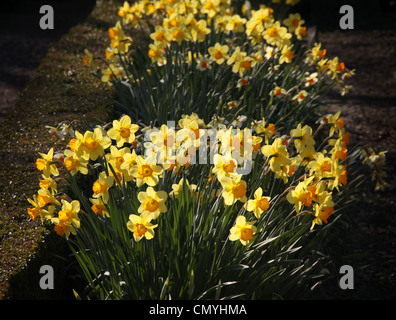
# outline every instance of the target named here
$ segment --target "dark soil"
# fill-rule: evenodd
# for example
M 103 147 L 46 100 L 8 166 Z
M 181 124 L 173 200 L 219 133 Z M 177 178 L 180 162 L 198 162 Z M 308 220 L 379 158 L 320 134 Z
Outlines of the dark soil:
M 356 258 L 345 261 L 355 268 L 355 290 L 342 291 L 335 285 L 329 287 L 328 297 L 336 299 L 396 299 L 396 293 L 396 137 L 396 17 L 394 1 L 371 1 L 363 6 L 362 1 L 349 1 L 355 10 L 355 29 L 342 31 L 338 25 L 340 15 L 338 11 L 343 1 L 324 1 L 314 0 L 302 7 L 310 26 L 315 25 L 318 29 L 318 40 L 326 50 L 329 57 L 337 56 L 351 69 L 356 69 L 356 76 L 351 80 L 352 92 L 341 99 L 335 91 L 330 97 L 338 100 L 337 104 L 326 108 L 323 112 L 335 112 L 341 109 L 346 128 L 351 132 L 351 143 L 370 143 L 380 150 L 388 150 L 386 168 L 390 186 L 387 190 L 373 194 L 372 186 L 368 186 L 360 205 L 356 210 L 354 219 L 358 233 L 346 241 L 345 247 L 353 247 L 352 254 L 357 254 Z M 17 96 L 34 75 L 39 65 L 53 44 L 74 25 L 83 20 L 92 9 L 94 1 L 76 1 L 66 0 L 50 1 L 27 0 L 10 3 L 0 14 L 0 26 L 2 31 L 0 37 L 0 126 L 5 125 L 5 116 L 12 112 Z M 4 296 L 9 276 L 23 264 L 26 255 L 15 250 L 4 249 L 6 241 L 16 248 L 20 242 L 8 242 L 13 236 L 20 237 L 27 230 L 19 230 L 12 221 L 25 221 L 26 211 L 19 211 L 17 202 L 12 203 L 13 193 L 6 200 L 0 198 L 1 208 L 7 208 L 0 217 L 0 231 L 5 230 L 0 236 L 0 272 L 0 299 Z M 5 170 L 14 170 L 15 175 L 19 173 L 20 168 L 31 167 L 32 157 L 25 153 L 11 157 L 12 147 L 8 151 L 3 147 L 0 151 L 1 169 L 0 178 L 7 177 Z M 54 30 L 41 30 L 38 26 L 39 16 L 38 9 L 42 4 L 49 4 L 54 6 L 56 26 Z M 11 180 L 1 181 L 0 186 L 8 188 L 12 184 L 18 184 L 17 189 L 24 189 L 24 181 Z M 32 233 L 31 238 L 26 239 L 33 250 L 38 246 L 37 241 L 43 237 Z M 19 144 L 34 144 L 36 149 L 42 144 L 38 138 L 33 141 L 20 138 Z M 35 174 L 25 170 L 24 180 L 35 179 Z M 41 121 L 36 119 L 35 136 L 40 132 L 38 128 Z M 27 226 L 34 232 L 38 225 L 32 224 Z M 6 254 L 14 256 L 11 261 L 6 260 Z M 12 161 L 16 162 L 13 166 L 3 165 Z M 21 138 L 25 133 L 18 131 Z M 8 120 L 7 127 L 12 128 Z
M 355 290 L 342 291 L 336 289 L 334 298 L 387 300 L 396 298 L 396 89 L 396 1 L 375 1 L 367 2 L 349 1 L 355 10 L 355 30 L 341 30 L 338 26 L 338 20 L 330 17 L 340 17 L 335 9 L 339 8 L 341 1 L 327 1 L 327 5 L 322 1 L 317 2 L 322 4 L 321 12 L 327 12 L 324 19 L 314 19 L 319 31 L 317 39 L 327 51 L 329 57 L 338 56 L 349 69 L 356 69 L 356 74 L 349 83 L 353 88 L 350 93 L 340 99 L 339 92 L 334 92 L 329 96 L 339 101 L 330 107 L 326 108 L 325 112 L 336 112 L 341 110 L 347 130 L 351 132 L 351 144 L 370 144 L 377 152 L 387 150 L 386 170 L 388 177 L 389 188 L 381 192 L 371 193 L 372 186 L 366 186 L 361 202 L 353 213 L 358 232 L 356 237 L 346 241 L 353 248 L 352 252 L 358 256 L 348 262 L 355 268 Z
M 16 100 L 18 94 L 28 81 L 33 78 L 35 71 L 51 46 L 54 43 L 73 26 L 82 21 L 90 12 L 95 4 L 95 0 L 87 0 L 83 1 L 73 0 L 54 0 L 50 1 L 34 0 L 23 0 L 21 1 L 7 1 L 7 3 L 2 5 L 2 9 L 0 15 L 0 28 L 2 31 L 0 35 L 0 122 L 12 108 Z M 54 29 L 42 30 L 39 26 L 40 17 L 44 16 L 38 12 L 42 5 L 51 5 L 54 10 Z

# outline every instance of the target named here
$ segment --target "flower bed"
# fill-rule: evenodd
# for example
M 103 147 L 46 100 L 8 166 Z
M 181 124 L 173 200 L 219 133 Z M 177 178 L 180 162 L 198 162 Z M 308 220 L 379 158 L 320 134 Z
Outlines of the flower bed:
M 287 13 L 283 4 L 255 9 L 243 6 L 240 14 L 227 2 L 209 1 L 188 3 L 173 1 L 171 7 L 160 1 L 139 2 L 131 7 L 127 2 L 117 11 L 122 20 L 108 30 L 112 45 L 106 50 L 105 62 L 109 65 L 98 74 L 102 81 L 114 86 L 122 116 L 118 119 L 81 133 L 66 126 L 52 129 L 54 134 L 70 136 L 67 149 L 41 153 L 35 164 L 42 173 L 39 191 L 30 199 L 29 216 L 54 225 L 55 232 L 68 240 L 89 284 L 86 296 L 104 299 L 185 299 L 297 297 L 327 278 L 320 272 L 329 261 L 325 254 L 327 242 L 348 202 L 350 194 L 363 181 L 361 157 L 374 166 L 379 188 L 383 186 L 381 166 L 383 155 L 367 148 L 349 148 L 349 135 L 339 114 L 319 115 L 318 109 L 324 102 L 326 91 L 339 86 L 343 95 L 349 88 L 345 81 L 354 74 L 337 57 L 330 59 L 319 43 L 307 48 L 304 38 L 306 29 L 300 15 Z M 69 186 L 68 194 L 60 193 L 56 180 L 60 177 L 66 179 Z M 132 40 L 136 27 L 140 33 L 149 32 L 139 42 Z M 94 59 L 87 50 L 84 64 L 93 65 Z

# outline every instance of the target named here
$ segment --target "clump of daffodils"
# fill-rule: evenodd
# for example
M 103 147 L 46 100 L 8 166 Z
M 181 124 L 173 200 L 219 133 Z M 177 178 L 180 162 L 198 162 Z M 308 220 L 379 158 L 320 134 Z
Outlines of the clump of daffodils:
M 299 103 L 309 94 L 305 89 L 313 87 L 319 82 L 330 81 L 340 87 L 343 95 L 352 87 L 344 83 L 354 74 L 354 70 L 348 69 L 338 57 L 328 58 L 321 43 L 317 43 L 311 48 L 307 48 L 304 42 L 307 38 L 307 28 L 304 20 L 299 13 L 290 13 L 287 17 L 276 19 L 276 12 L 270 6 L 262 5 L 255 11 L 248 1 L 242 6 L 241 14 L 237 12 L 232 1 L 209 0 L 179 1 L 180 0 L 168 1 L 143 0 L 130 4 L 126 1 L 119 9 L 118 14 L 121 20 L 109 29 L 110 44 L 105 53 L 106 68 L 101 71 L 101 80 L 111 85 L 115 81 L 120 80 L 137 81 L 130 76 L 125 65 L 127 61 L 133 62 L 130 49 L 137 46 L 125 30 L 138 29 L 143 32 L 149 29 L 147 48 L 140 46 L 140 50 L 145 50 L 151 64 L 159 66 L 176 63 L 180 59 L 189 65 L 194 64 L 197 70 L 204 72 L 214 68 L 229 68 L 246 85 L 250 76 L 264 66 L 275 73 L 281 66 L 303 61 L 312 69 L 303 78 L 304 89 L 295 88 L 289 94 L 295 95 L 295 101 Z M 275 88 L 277 96 L 285 93 L 288 88 Z M 85 51 L 84 62 L 92 60 L 92 55 Z M 288 0 L 282 4 L 294 6 L 298 1 Z M 184 48 L 178 52 L 177 61 L 174 56 L 177 49 Z M 302 80 L 300 74 L 294 74 L 295 79 Z M 278 5 L 283 1 L 272 1 L 274 5 Z M 149 24 L 150 28 L 142 27 Z
M 92 287 L 102 298 L 151 297 L 220 297 L 222 287 L 231 288 L 230 297 L 260 297 L 260 291 L 279 276 L 284 284 L 289 277 L 306 277 L 304 265 L 312 258 L 313 248 L 297 242 L 306 240 L 305 235 L 319 235 L 325 224 L 332 224 L 356 178 L 356 157 L 361 154 L 349 147 L 350 138 L 339 112 L 317 119 L 316 110 L 322 93 L 334 86 L 340 86 L 343 95 L 351 88 L 344 83 L 355 73 L 337 58 L 329 59 L 319 42 L 308 48 L 305 43 L 307 28 L 301 14 L 291 13 L 281 18 L 275 9 L 297 4 L 299 0 L 272 0 L 273 7 L 262 5 L 255 11 L 247 0 L 238 13 L 231 0 L 211 0 L 167 1 L 141 0 L 131 4 L 126 1 L 118 10 L 119 21 L 109 31 L 110 44 L 105 53 L 106 69 L 98 69 L 100 81 L 114 86 L 125 114 L 112 122 L 84 131 L 62 122 L 58 127 L 48 127 L 50 134 L 68 144 L 63 150 L 50 149 L 47 153 L 40 153 L 35 165 L 41 173 L 38 192 L 28 201 L 31 205 L 27 210 L 30 217 L 51 225 L 58 235 L 72 240 L 73 249 Z M 380 177 L 385 154 L 366 149 L 365 160 Z M 86 49 L 83 64 L 93 66 L 95 58 Z M 146 39 L 132 40 L 133 28 L 146 34 Z M 302 261 L 296 267 L 292 261 Z M 290 259 L 300 248 L 296 258 Z M 260 282 L 259 288 L 251 287 Z
M 246 246 L 258 231 L 255 224 L 269 209 L 280 201 L 286 200 L 296 215 L 312 215 L 312 228 L 327 222 L 334 210 L 334 190 L 337 195 L 347 183 L 347 160 L 349 137 L 339 113 L 327 116 L 318 129 L 328 128 L 327 145 L 319 150 L 320 141 L 315 140 L 313 127 L 301 124 L 284 134 L 278 132 L 273 124 L 267 124 L 265 119 L 242 124 L 215 117 L 207 124 L 194 113 L 182 117 L 174 128 L 165 124 L 158 128 L 134 124 L 129 116 L 125 115 L 106 126 L 82 133 L 76 130 L 71 135 L 67 148 L 55 159 L 53 147 L 47 154 L 41 153 L 36 162 L 37 169 L 43 173 L 38 193 L 28 200 L 33 205 L 27 212 L 34 221 L 39 215 L 42 221 L 50 221 L 59 235 L 69 238 L 70 234 L 76 235 L 76 229 L 85 227 L 79 223 L 81 214 L 105 217 L 111 215 L 109 205 L 114 195 L 131 186 L 134 191 L 130 196 L 136 198 L 139 204 L 137 210 L 129 213 L 129 220 L 126 226 L 136 241 L 149 240 L 155 236 L 154 229 L 159 226 L 155 221 L 161 218 L 178 199 L 185 185 L 192 198 L 205 194 L 205 189 L 211 188 L 210 201 L 222 201 L 224 208 L 235 206 L 235 225 L 230 231 L 229 241 L 239 240 Z M 81 203 L 59 192 L 56 180 L 66 173 L 71 178 L 79 177 L 91 182 L 90 190 L 82 190 L 92 204 L 84 209 Z M 262 184 L 252 187 L 268 175 L 273 175 L 275 179 L 282 181 L 284 188 L 276 195 L 269 196 L 270 185 Z M 209 175 L 205 177 L 196 174 L 194 170 L 200 167 L 209 167 Z M 259 168 L 259 177 L 251 178 L 254 167 Z M 206 183 L 198 186 L 200 179 L 204 179 Z M 371 162 L 378 165 L 380 158 Z

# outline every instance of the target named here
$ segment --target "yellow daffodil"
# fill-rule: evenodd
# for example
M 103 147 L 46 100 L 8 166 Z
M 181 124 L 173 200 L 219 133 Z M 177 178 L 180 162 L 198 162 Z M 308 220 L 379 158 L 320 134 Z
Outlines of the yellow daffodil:
M 78 214 L 80 211 L 80 204 L 77 200 L 73 200 L 71 203 L 65 200 L 62 200 L 62 209 L 59 211 L 58 216 L 51 219 L 53 224 L 55 224 L 54 229 L 57 234 L 61 236 L 65 235 L 68 240 L 70 233 L 76 236 L 76 232 L 75 228 L 80 228 L 80 220 Z
M 294 32 L 298 40 L 301 40 L 307 36 L 307 27 L 305 26 L 298 26 L 295 30 Z
M 126 147 L 121 149 L 119 149 L 115 146 L 111 145 L 113 146 L 110 146 L 110 153 L 106 155 L 106 157 L 108 168 L 109 174 L 110 176 L 114 176 L 113 170 L 117 176 L 118 180 L 116 178 L 115 181 L 117 183 L 122 181 L 123 179 L 127 182 L 132 180 L 134 178 L 129 174 L 129 170 L 126 168 L 122 168 L 123 163 L 124 165 L 126 155 L 131 153 L 131 152 L 130 148 Z
M 246 24 L 247 20 L 248 19 L 244 18 L 241 17 L 237 14 L 231 16 L 225 28 L 228 31 L 234 32 L 235 33 L 240 32 L 244 32 L 244 25 Z
M 125 76 L 124 71 L 125 70 L 121 67 L 113 64 L 110 64 L 106 69 L 102 69 L 101 72 L 102 72 L 101 81 L 108 84 L 108 85 L 112 85 L 112 81 L 123 78 Z
M 150 139 L 154 144 L 154 151 L 166 152 L 175 150 L 177 149 L 176 138 L 176 133 L 174 129 L 168 127 L 167 125 L 163 124 L 158 131 L 153 131 L 155 132 L 150 133 L 149 137 Z
M 226 45 L 222 45 L 219 43 L 217 43 L 213 46 L 208 48 L 208 51 L 212 60 L 216 62 L 217 64 L 221 64 L 225 62 L 229 57 L 228 53 L 229 49 L 229 46 L 225 44 Z
M 120 53 L 124 53 L 128 52 L 128 49 L 132 42 L 131 38 L 125 35 L 125 33 L 122 28 L 120 21 L 117 21 L 116 25 L 113 27 L 109 28 L 109 36 L 111 40 L 111 44 L 113 48 L 117 48 L 117 49 Z
M 327 51 L 325 50 L 327 49 L 321 49 L 322 44 L 320 43 L 315 43 L 313 47 L 307 52 L 307 56 L 306 60 L 312 63 L 314 63 L 318 61 L 319 60 L 324 60 Z
M 247 190 L 247 186 L 246 181 L 242 180 L 242 175 L 236 175 L 231 177 L 229 176 L 222 176 L 219 180 L 223 188 L 222 197 L 223 195 L 225 205 L 229 206 L 234 204 L 237 200 L 245 203 L 247 199 L 246 194 Z
M 310 230 L 314 228 L 315 224 L 319 225 L 323 225 L 323 221 L 326 225 L 330 216 L 334 211 L 334 202 L 329 198 L 328 198 L 322 203 L 315 203 L 313 207 L 315 217 L 312 223 Z
M 213 161 L 214 165 L 212 171 L 213 173 L 217 175 L 218 179 L 219 179 L 223 176 L 229 176 L 234 175 L 236 174 L 236 170 L 238 166 L 237 161 L 231 157 L 231 153 L 229 153 L 225 156 L 219 154 L 215 154 L 213 158 Z
M 263 196 L 263 191 L 261 187 L 260 187 L 255 191 L 254 195 L 254 199 L 251 199 L 246 202 L 244 206 L 247 211 L 252 211 L 254 214 L 256 218 L 260 218 L 261 214 L 265 211 L 268 210 L 269 206 L 270 197 L 267 197 Z
M 58 213 L 58 218 L 60 222 L 65 223 L 71 223 L 77 228 L 81 227 L 80 226 L 80 220 L 78 216 L 78 214 L 80 211 L 80 205 L 79 201 L 75 200 L 74 199 L 71 203 L 65 200 L 61 200 L 62 204 L 62 208 L 61 209 Z
M 157 185 L 159 181 L 159 177 L 162 175 L 163 171 L 162 167 L 151 163 L 147 163 L 143 156 L 138 155 L 136 158 L 136 166 L 132 167 L 129 172 L 136 180 L 136 185 L 139 187 L 146 183 L 149 186 L 153 186 Z
M 71 150 L 67 149 L 64 152 L 65 157 L 64 162 L 65 166 L 72 176 L 79 172 L 84 175 L 88 174 L 88 170 L 87 166 L 89 161 L 87 154 L 82 154 L 81 156 L 77 156 L 76 153 Z
M 132 152 L 126 152 L 123 156 L 123 160 L 121 165 L 120 163 L 120 170 L 128 172 L 125 174 L 124 179 L 127 181 L 129 181 L 133 179 L 133 177 L 131 174 L 131 169 L 137 165 L 137 155 L 135 149 L 133 149 Z
M 295 206 L 296 212 L 299 213 L 303 204 L 306 207 L 310 207 L 312 204 L 312 200 L 315 194 L 316 190 L 316 186 L 311 184 L 314 178 L 313 176 L 309 178 L 305 178 L 305 180 L 299 182 L 295 189 L 289 191 L 286 197 L 289 203 L 294 204 Z
M 43 175 L 43 179 L 40 179 L 39 184 L 39 185 L 41 189 L 43 188 L 47 189 L 51 191 L 51 194 L 56 194 L 57 192 L 57 185 L 56 181 L 52 178 L 51 177 L 47 177 Z
M 340 113 L 340 111 L 335 114 L 328 114 L 326 117 L 327 123 L 331 125 L 329 135 L 330 137 L 334 135 L 334 133 L 339 133 L 337 134 L 342 135 L 344 132 L 344 122 L 343 118 L 340 118 L 341 111 Z
M 312 135 L 312 128 L 306 124 L 303 128 L 300 122 L 298 126 L 290 131 L 290 136 L 295 139 L 292 140 L 294 140 L 294 144 L 298 153 L 301 153 L 306 148 L 309 146 L 313 146 L 315 143 L 315 141 Z
M 313 160 L 308 163 L 307 167 L 310 171 L 311 174 L 315 174 L 319 177 L 330 177 L 331 175 L 333 163 L 332 159 L 326 156 L 322 153 L 318 151 L 315 155 Z
M 38 195 L 33 195 L 33 199 L 27 199 L 29 203 L 34 207 L 32 208 L 28 208 L 27 211 L 30 217 L 33 221 L 38 217 L 36 216 L 40 216 L 42 221 L 46 219 L 51 219 L 53 214 L 55 210 L 55 205 L 45 206 L 48 204 L 38 200 Z
M 252 127 L 255 131 L 256 133 L 262 135 L 262 133 L 265 137 L 265 143 L 268 144 L 269 138 L 270 140 L 272 136 L 276 134 L 276 129 L 274 124 L 271 123 L 270 122 L 266 128 L 266 123 L 264 118 L 263 118 L 259 121 L 253 121 L 252 123 Z
M 254 234 L 256 233 L 257 229 L 253 224 L 257 221 L 253 221 L 247 222 L 245 217 L 243 216 L 238 216 L 235 224 L 230 230 L 229 240 L 232 241 L 240 240 L 240 241 L 243 245 L 247 245 L 253 238 Z
M 191 40 L 195 42 L 203 42 L 205 39 L 206 35 L 210 33 L 211 31 L 212 30 L 207 27 L 207 21 L 203 19 L 201 19 L 197 22 L 192 24 L 191 23 L 188 29 L 191 34 Z M 186 40 L 190 40 L 190 37 L 187 37 Z M 192 20 L 195 21 L 195 19 Z
M 231 56 L 228 58 L 227 63 L 228 65 L 232 65 L 232 71 L 235 73 L 239 73 L 240 77 L 243 77 L 243 75 L 245 71 L 249 71 L 254 64 L 254 62 L 252 58 L 248 56 L 246 52 L 242 51 L 240 47 L 239 46 L 235 48 L 235 49 Z
M 272 145 L 264 145 L 261 149 L 262 153 L 268 158 L 269 158 L 269 164 L 272 171 L 275 172 L 281 170 L 281 167 L 286 165 L 287 166 L 291 164 L 291 160 L 289 159 L 287 150 L 285 146 L 284 147 L 283 142 L 281 138 L 276 138 L 273 143 Z
M 138 210 L 139 215 L 144 212 L 148 212 L 152 215 L 152 219 L 157 219 L 160 214 L 166 212 L 167 208 L 165 202 L 168 196 L 165 191 L 155 191 L 152 187 L 148 187 L 145 192 L 139 192 L 138 199 L 141 204 Z
M 128 143 L 132 144 L 135 140 L 135 133 L 139 130 L 139 126 L 131 123 L 131 119 L 129 116 L 125 115 L 118 121 L 119 120 L 114 120 L 113 123 L 113 127 L 109 130 L 107 132 L 108 137 L 114 140 L 116 140 L 117 146 L 118 148 L 123 147 L 124 143 Z
M 273 45 L 278 46 L 288 45 L 292 36 L 292 34 L 288 33 L 287 28 L 281 26 L 279 21 L 275 21 L 274 23 L 269 23 L 266 27 L 265 31 L 263 32 L 263 36 L 269 45 Z
M 89 66 L 93 65 L 93 56 L 89 50 L 87 49 L 84 50 L 85 56 L 82 57 L 83 62 L 84 66 Z
M 134 239 L 138 242 L 139 241 L 144 237 L 148 240 L 152 239 L 154 236 L 154 229 L 159 225 L 155 224 L 155 225 L 151 223 L 152 218 L 151 214 L 147 212 L 143 212 L 140 216 L 138 215 L 132 214 L 129 216 L 129 220 L 127 223 L 127 227 L 133 234 Z
M 269 7 L 264 7 L 264 6 L 257 10 L 252 10 L 252 14 L 251 21 L 252 21 L 257 24 L 262 25 L 263 25 L 272 21 L 273 19 L 273 9 Z
M 264 24 L 260 23 L 253 19 L 251 19 L 246 22 L 245 28 L 245 32 L 248 38 L 254 46 L 255 45 L 263 43 L 263 36 L 262 34 L 264 30 Z
M 167 30 L 162 27 L 157 25 L 154 32 L 150 34 L 150 38 L 154 40 L 154 45 L 159 47 L 163 47 L 167 45 L 172 39 L 171 35 L 165 31 Z
M 288 18 L 287 18 L 283 20 L 283 24 L 288 27 L 290 33 L 294 31 L 299 27 L 305 23 L 306 22 L 302 19 L 300 14 L 298 13 L 294 13 L 296 14 L 289 14 Z
M 333 171 L 332 169 L 331 177 L 334 179 L 329 180 L 328 188 L 332 191 L 335 187 L 339 192 L 339 186 L 343 185 L 347 185 L 347 177 L 348 175 L 346 165 L 336 165 L 338 166 L 333 166 Z
M 43 206 L 51 204 L 56 205 L 60 205 L 60 203 L 52 193 L 46 188 L 42 188 L 38 190 L 38 192 L 37 199 L 41 206 Z
M 279 58 L 279 64 L 287 63 L 291 63 L 294 57 L 295 53 L 292 49 L 293 47 L 293 46 L 283 46 L 282 50 L 281 51 L 281 55 Z
M 207 14 L 208 17 L 211 18 L 215 17 L 217 15 L 221 8 L 221 1 L 219 0 L 200 0 L 202 5 L 201 9 L 201 13 Z
M 183 178 L 176 184 L 172 184 L 172 191 L 168 195 L 177 199 L 180 197 L 180 193 L 182 192 L 183 188 L 183 184 L 185 183 L 191 195 L 193 195 L 197 187 L 195 184 L 190 184 L 188 180 Z
M 93 195 L 94 198 L 101 198 L 104 203 L 107 203 L 109 199 L 109 195 L 108 191 L 112 186 L 114 183 L 114 177 L 110 176 L 107 176 L 106 172 L 102 171 L 99 175 L 99 176 L 98 180 L 93 183 L 92 189 L 94 194 Z
M 77 140 L 75 148 L 75 152 L 78 157 L 88 155 L 89 159 L 96 161 L 95 160 L 99 157 L 104 155 L 105 151 L 111 144 L 111 139 L 104 136 L 102 130 L 99 128 L 95 128 L 94 132 L 90 131 L 86 131 L 83 135 L 76 130 L 75 133 Z
M 50 177 L 51 175 L 55 176 L 59 176 L 59 172 L 55 163 L 53 160 L 53 153 L 54 151 L 52 147 L 47 154 L 41 153 L 38 154 L 43 158 L 38 158 L 36 161 L 36 166 L 38 170 L 42 171 L 44 176 L 46 177 Z
M 328 69 L 333 79 L 337 78 L 337 75 L 340 73 L 344 73 L 346 69 L 345 70 L 345 65 L 343 62 L 339 62 L 339 58 L 337 57 L 336 57 L 329 61 L 328 65 Z
M 191 34 L 188 30 L 186 26 L 183 24 L 182 24 L 178 26 L 170 29 L 168 31 L 167 37 L 171 38 L 171 41 L 177 42 L 179 46 L 181 44 L 183 40 L 188 41 L 192 39 L 192 35 Z
M 91 198 L 89 199 L 92 204 L 91 208 L 93 212 L 97 215 L 98 215 L 109 217 L 110 216 L 108 211 L 107 210 L 107 209 L 101 198 Z
M 166 63 L 166 59 L 165 59 L 163 47 L 159 46 L 155 44 L 149 44 L 148 56 L 149 56 L 152 62 L 156 62 L 159 65 L 163 65 Z

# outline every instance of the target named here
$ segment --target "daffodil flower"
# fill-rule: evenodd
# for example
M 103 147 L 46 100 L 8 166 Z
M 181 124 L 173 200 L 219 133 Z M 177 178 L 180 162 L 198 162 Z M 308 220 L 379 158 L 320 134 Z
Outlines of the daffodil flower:
M 263 191 L 261 187 L 260 187 L 255 191 L 254 195 L 254 199 L 251 199 L 246 202 L 244 206 L 245 207 L 247 211 L 252 211 L 254 214 L 256 218 L 260 218 L 261 214 L 265 211 L 268 210 L 269 206 L 270 197 L 267 197 L 263 196 Z
M 52 147 L 47 154 L 41 153 L 38 154 L 43 158 L 38 158 L 36 161 L 36 166 L 38 170 L 42 171 L 45 177 L 49 177 L 50 175 L 57 176 L 59 175 L 59 172 L 57 168 L 55 163 L 53 161 L 53 154 L 54 150 Z
M 287 166 L 291 164 L 291 160 L 289 159 L 287 150 L 285 146 L 284 147 L 283 142 L 281 138 L 276 138 L 272 145 L 264 145 L 261 149 L 262 153 L 268 158 L 269 158 L 269 164 L 272 171 L 275 172 L 282 170 L 282 166 Z
M 219 154 L 215 154 L 213 158 L 214 167 L 213 168 L 212 172 L 217 175 L 219 179 L 223 176 L 227 176 L 236 175 L 236 170 L 238 166 L 237 161 L 231 157 L 231 153 L 229 153 L 225 156 Z
M 223 188 L 223 191 L 222 195 L 224 199 L 224 204 L 228 206 L 233 205 L 236 201 L 240 201 L 244 203 L 247 201 L 246 193 L 247 191 L 247 186 L 246 181 L 242 180 L 241 181 L 242 175 L 238 175 L 230 177 L 228 176 L 223 176 L 219 180 Z
M 149 186 L 154 186 L 158 184 L 160 175 L 163 173 L 163 168 L 160 166 L 146 162 L 146 161 L 142 156 L 138 155 L 136 158 L 136 166 L 132 167 L 129 173 L 136 179 L 136 185 L 139 187 L 146 183 Z
M 166 212 L 167 208 L 165 202 L 168 196 L 165 191 L 155 191 L 152 187 L 148 187 L 145 192 L 139 192 L 138 199 L 141 204 L 138 209 L 138 213 L 148 212 L 152 215 L 152 219 L 157 219 L 160 214 Z
M 105 149 L 111 146 L 111 141 L 109 137 L 105 136 L 100 128 L 95 128 L 94 132 L 90 131 L 86 131 L 83 135 L 77 131 L 75 133 L 77 140 L 75 148 L 75 152 L 77 156 L 82 156 L 87 154 L 90 159 L 94 161 L 99 157 L 104 155 Z
M 114 120 L 113 122 L 113 126 L 107 133 L 108 137 L 114 140 L 116 140 L 117 146 L 118 148 L 123 147 L 124 143 L 128 143 L 132 144 L 135 140 L 135 133 L 139 130 L 139 126 L 131 123 L 131 119 L 129 116 L 125 115 L 118 121 L 119 120 Z
M 253 224 L 257 221 L 253 221 L 247 222 L 245 217 L 241 215 L 237 217 L 235 225 L 230 229 L 229 241 L 233 241 L 240 240 L 240 241 L 243 245 L 247 245 L 249 241 L 253 240 L 253 235 L 256 233 L 257 229 Z
M 85 154 L 79 156 L 74 152 L 68 149 L 67 148 L 64 152 L 65 157 L 64 162 L 65 165 L 67 169 L 70 173 L 71 175 L 75 175 L 78 172 L 85 175 L 88 174 L 88 170 L 87 166 L 89 161 L 89 157 Z
M 94 213 L 98 215 L 110 217 L 106 207 L 101 198 L 91 198 L 89 199 L 92 204 L 91 209 Z
M 315 194 L 316 189 L 316 185 L 310 185 L 315 177 L 311 176 L 311 177 L 307 178 L 306 177 L 304 181 L 300 181 L 294 190 L 290 190 L 287 195 L 286 198 L 289 203 L 294 204 L 297 213 L 299 213 L 303 204 L 305 207 L 309 207 L 312 205 L 312 201 Z
M 188 180 L 183 178 L 176 184 L 173 184 L 172 187 L 172 191 L 168 195 L 177 199 L 179 198 L 183 188 L 183 185 L 185 182 L 190 194 L 193 194 L 197 187 L 195 184 L 190 184 Z
M 209 51 L 210 56 L 217 64 L 221 64 L 225 62 L 229 57 L 228 53 L 229 49 L 229 46 L 227 45 L 222 45 L 219 43 L 217 43 L 213 46 L 208 48 L 208 53 Z
M 67 200 L 62 200 L 62 208 L 58 213 L 58 217 L 53 217 L 51 220 L 55 225 L 54 229 L 57 234 L 61 236 L 65 235 L 68 240 L 70 233 L 76 235 L 75 228 L 80 228 L 80 220 L 78 214 L 80 211 L 80 205 L 79 201 L 75 200 L 71 202 L 65 201 Z
M 93 196 L 94 198 L 98 198 L 100 197 L 104 203 L 107 203 L 109 199 L 109 195 L 108 191 L 112 186 L 114 183 L 114 177 L 110 176 L 107 176 L 106 172 L 102 171 L 99 175 L 99 176 L 98 180 L 94 182 L 92 189 L 94 193 Z
M 300 122 L 298 126 L 290 131 L 290 136 L 295 139 L 292 140 L 294 140 L 294 144 L 298 153 L 299 153 L 303 152 L 305 148 L 309 146 L 313 146 L 315 143 L 315 141 L 312 135 L 312 128 L 306 124 L 303 128 Z

